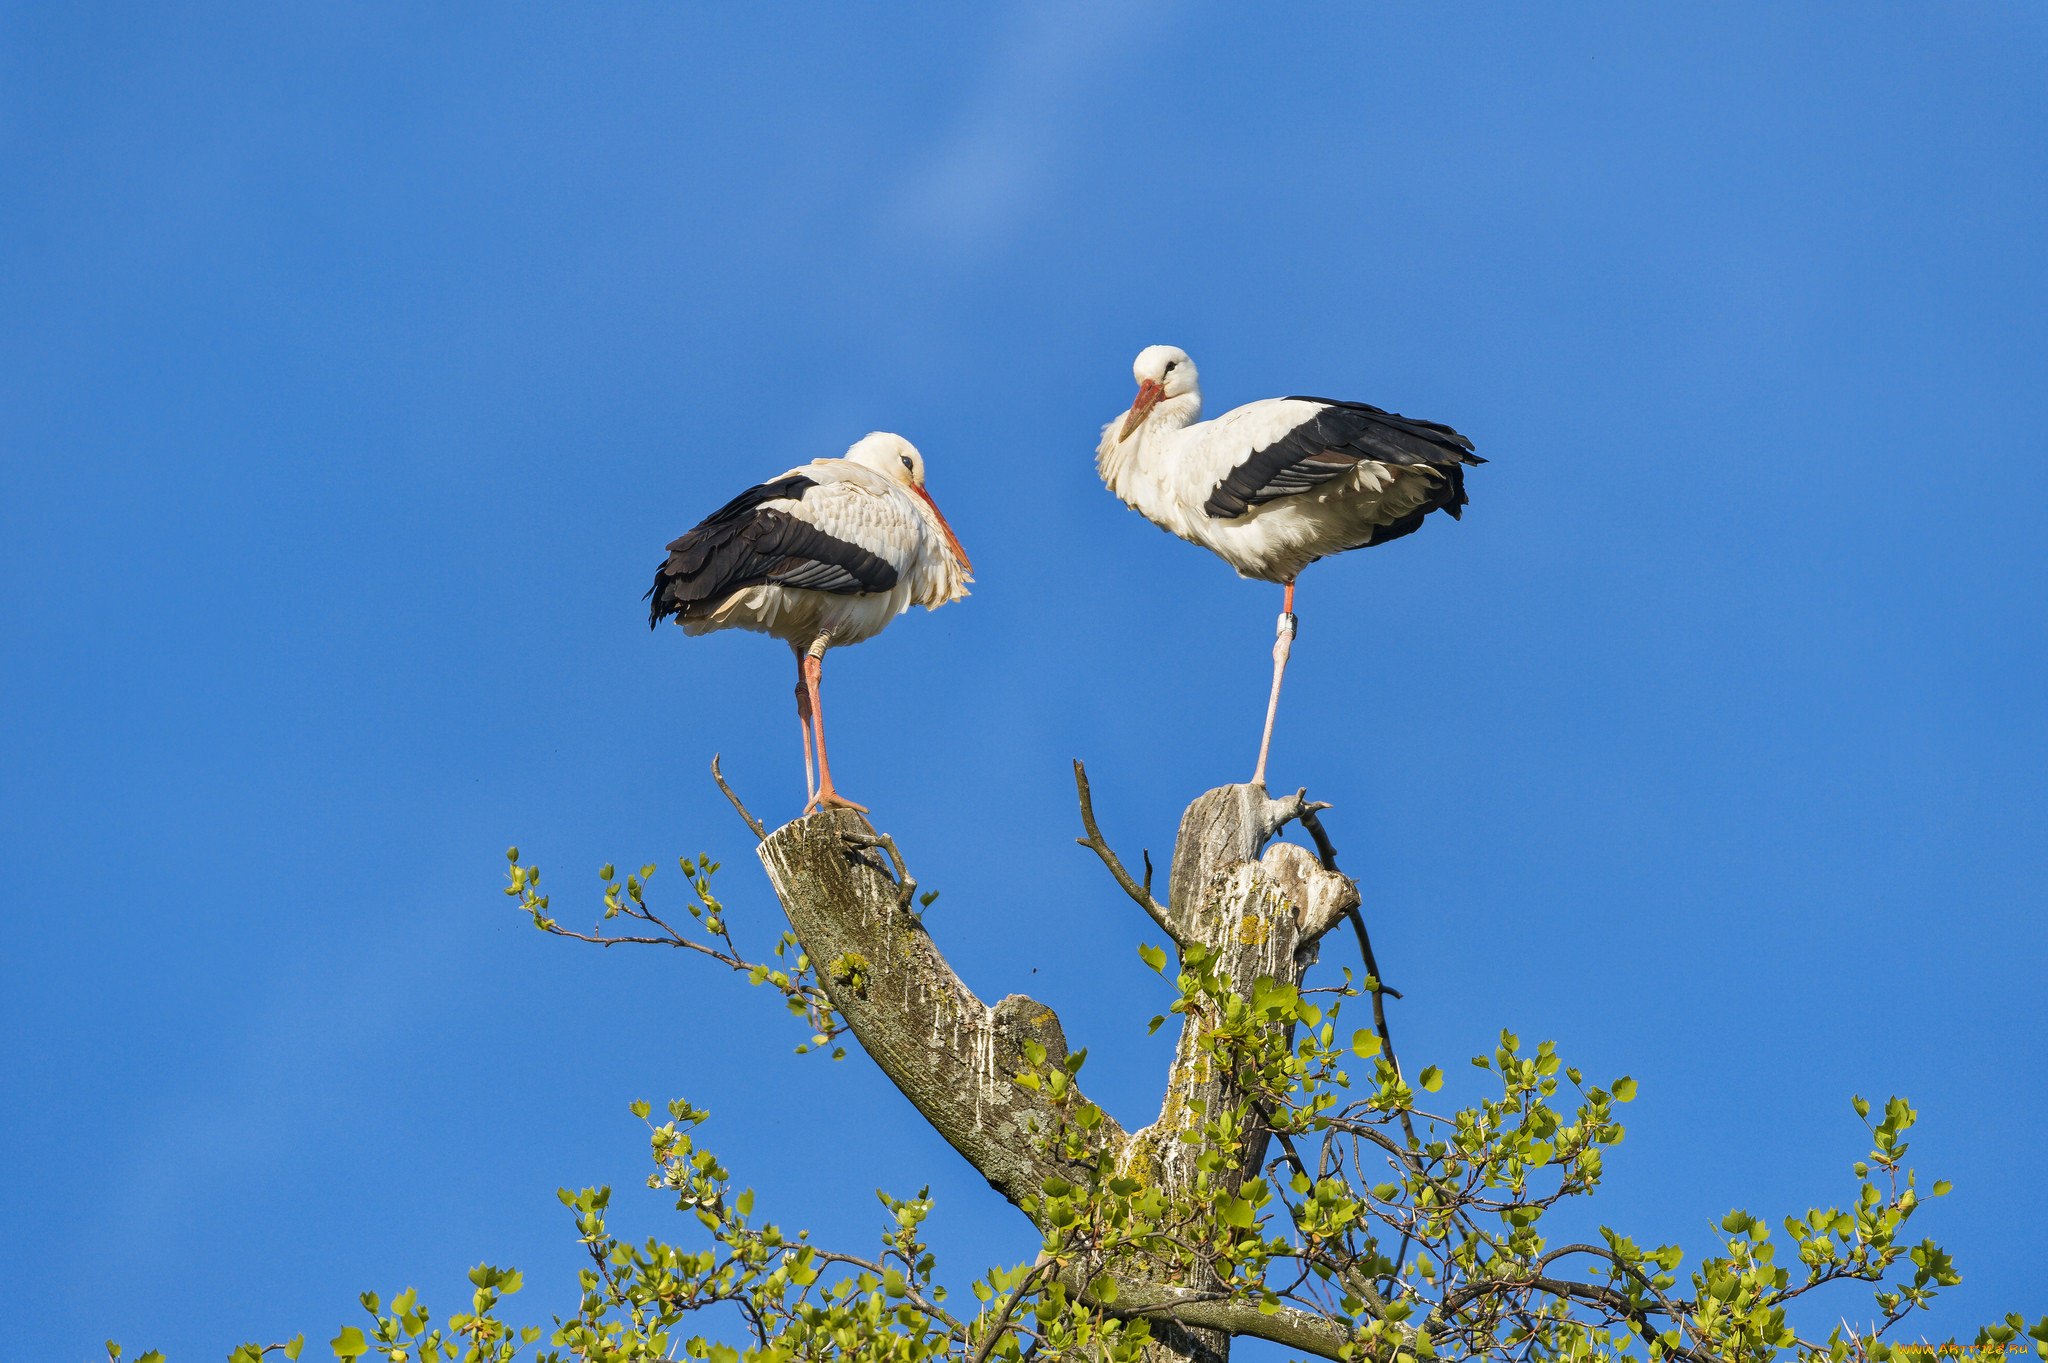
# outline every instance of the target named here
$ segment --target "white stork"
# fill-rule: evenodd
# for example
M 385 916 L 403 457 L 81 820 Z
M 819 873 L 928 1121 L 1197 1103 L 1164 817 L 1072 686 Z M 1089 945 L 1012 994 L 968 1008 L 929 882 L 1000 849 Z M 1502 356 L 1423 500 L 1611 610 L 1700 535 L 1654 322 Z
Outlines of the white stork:
M 1262 787 L 1280 690 L 1297 623 L 1292 606 L 1296 576 L 1309 564 L 1329 554 L 1376 545 L 1414 532 L 1432 510 L 1458 518 L 1466 502 L 1463 466 L 1481 464 L 1469 440 L 1448 426 L 1398 416 L 1364 404 L 1309 397 L 1260 399 L 1203 422 L 1197 368 L 1182 349 L 1157 345 L 1141 350 L 1132 367 L 1139 391 L 1128 411 L 1106 425 L 1096 454 L 1099 473 L 1111 492 L 1161 528 L 1217 554 L 1242 576 L 1285 585 L 1274 655 L 1273 680 L 1253 783 Z
M 913 604 L 933 609 L 966 596 L 972 565 L 925 487 L 924 461 L 915 447 L 898 435 L 877 432 L 856 441 L 843 457 L 816 460 L 744 492 L 671 544 L 650 590 L 650 628 L 672 616 L 690 636 L 732 627 L 766 633 L 789 643 L 798 661 L 796 700 L 803 731 L 808 813 L 824 805 L 865 809 L 837 793 L 828 764 L 822 708 L 822 659 L 828 648 L 869 640 Z

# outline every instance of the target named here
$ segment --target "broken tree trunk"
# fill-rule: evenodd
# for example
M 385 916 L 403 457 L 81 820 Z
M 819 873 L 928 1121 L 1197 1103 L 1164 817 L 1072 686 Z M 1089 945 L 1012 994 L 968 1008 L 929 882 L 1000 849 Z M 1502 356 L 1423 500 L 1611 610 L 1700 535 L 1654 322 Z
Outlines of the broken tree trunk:
M 929 1123 L 1009 1201 L 1025 1209 L 1050 1176 L 1077 1177 L 1033 1135 L 1051 1129 L 1056 1114 L 1042 1094 L 1012 1081 L 1028 1064 L 1023 1044 L 1038 1041 L 1054 1061 L 1068 1053 L 1064 1034 L 1052 1010 L 1018 994 L 986 1006 L 957 978 L 911 909 L 914 888 L 893 845 L 856 812 L 835 808 L 791 822 L 764 838 L 759 853 L 795 934 L 856 1039 Z M 1126 873 L 1097 831 L 1085 775 L 1076 763 L 1086 838 L 1127 891 L 1182 949 L 1206 947 L 1231 990 L 1249 998 L 1261 977 L 1298 988 L 1323 935 L 1360 902 L 1355 884 L 1297 845 L 1270 842 L 1282 827 L 1319 809 L 1299 794 L 1274 800 L 1258 786 L 1228 785 L 1199 796 L 1182 817 L 1170 866 L 1168 900 L 1161 905 Z M 1291 1309 L 1269 1314 L 1215 1297 L 1215 1282 L 1120 1281 L 1116 1310 L 1142 1312 L 1155 1320 L 1153 1358 L 1222 1363 L 1236 1334 L 1267 1338 L 1305 1352 L 1333 1358 L 1347 1337 L 1328 1320 Z M 1108 1122 L 1102 1135 L 1121 1167 L 1177 1199 L 1194 1194 L 1201 1146 L 1181 1139 L 1207 1113 L 1231 1112 L 1244 1100 L 1227 1078 L 1214 1073 L 1203 1052 L 1204 1018 L 1186 1018 L 1155 1123 L 1131 1134 Z M 1238 1141 L 1233 1182 L 1255 1176 L 1266 1153 L 1255 1129 L 1246 1127 Z
M 817 967 L 824 989 L 864 1049 L 936 1130 L 1013 1204 L 1037 1194 L 1047 1176 L 1077 1174 L 1043 1158 L 1031 1133 L 1051 1118 L 1038 1096 L 1008 1081 L 1026 1065 L 1021 1048 L 1026 1039 L 1037 1040 L 1053 1058 L 1068 1054 L 1064 1035 L 1053 1010 L 1017 994 L 988 1007 L 967 988 L 944 959 L 911 906 L 913 901 L 876 855 L 882 841 L 858 812 L 833 808 L 793 822 L 770 834 L 758 850 L 795 935 Z

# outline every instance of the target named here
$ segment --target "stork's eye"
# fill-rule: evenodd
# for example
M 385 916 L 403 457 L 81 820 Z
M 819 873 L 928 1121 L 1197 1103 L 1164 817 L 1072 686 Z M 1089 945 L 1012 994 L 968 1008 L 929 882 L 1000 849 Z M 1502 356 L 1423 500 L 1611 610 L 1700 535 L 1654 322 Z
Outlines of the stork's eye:
M 1169 360 L 1165 366 L 1164 373 L 1170 373 L 1174 368 L 1178 360 Z
M 913 463 L 910 457 L 906 456 L 899 456 L 903 467 L 909 471 L 914 471 Z

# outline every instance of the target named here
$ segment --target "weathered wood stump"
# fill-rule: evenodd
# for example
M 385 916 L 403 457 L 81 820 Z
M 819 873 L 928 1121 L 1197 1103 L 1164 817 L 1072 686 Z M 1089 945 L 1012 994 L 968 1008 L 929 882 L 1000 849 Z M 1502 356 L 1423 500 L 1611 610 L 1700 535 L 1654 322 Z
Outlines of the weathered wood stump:
M 1067 1041 L 1053 1010 L 1019 994 L 987 1006 L 961 982 L 912 911 L 913 889 L 892 844 L 856 811 L 826 810 L 783 826 L 764 838 L 759 853 L 797 939 L 816 966 L 825 991 L 862 1046 L 931 1125 L 1011 1203 L 1026 1208 L 1049 1176 L 1077 1177 L 1035 1137 L 1057 1120 L 1048 1098 L 1012 1081 L 1029 1066 L 1023 1047 L 1036 1040 L 1054 1060 L 1067 1054 Z M 1211 952 L 1228 987 L 1248 997 L 1261 977 L 1298 988 L 1324 934 L 1360 903 L 1356 885 L 1300 846 L 1272 840 L 1282 828 L 1316 810 L 1301 794 L 1274 799 L 1261 787 L 1234 784 L 1206 792 L 1184 811 L 1170 863 L 1168 900 L 1162 905 L 1125 873 L 1097 832 L 1085 780 L 1077 763 L 1088 840 L 1125 888 L 1184 951 L 1197 943 Z M 1215 1284 L 1119 1281 L 1118 1308 L 1155 1316 L 1155 1358 L 1222 1361 L 1235 1334 L 1248 1334 L 1326 1355 L 1342 1340 L 1328 1322 L 1294 1311 L 1266 1314 L 1204 1296 Z M 1107 1121 L 1101 1135 L 1119 1164 L 1174 1197 L 1192 1191 L 1199 1148 L 1180 1139 L 1196 1112 L 1228 1111 L 1243 1098 L 1203 1060 L 1201 1019 L 1184 1021 L 1157 1120 L 1129 1134 Z M 1265 1156 L 1262 1139 L 1242 1140 L 1237 1179 L 1255 1175 Z

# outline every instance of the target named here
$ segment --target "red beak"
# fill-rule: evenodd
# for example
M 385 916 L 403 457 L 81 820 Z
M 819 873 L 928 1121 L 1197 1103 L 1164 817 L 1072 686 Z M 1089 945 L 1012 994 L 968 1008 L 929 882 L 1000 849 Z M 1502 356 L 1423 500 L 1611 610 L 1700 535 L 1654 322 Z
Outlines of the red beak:
M 1119 434 L 1119 442 L 1130 437 L 1164 395 L 1164 388 L 1159 382 L 1147 379 L 1141 382 L 1137 395 Z
M 922 486 L 915 486 L 910 489 L 925 502 L 935 517 L 954 555 L 961 565 L 963 572 L 971 576 L 972 569 L 971 563 L 946 519 L 928 492 Z

